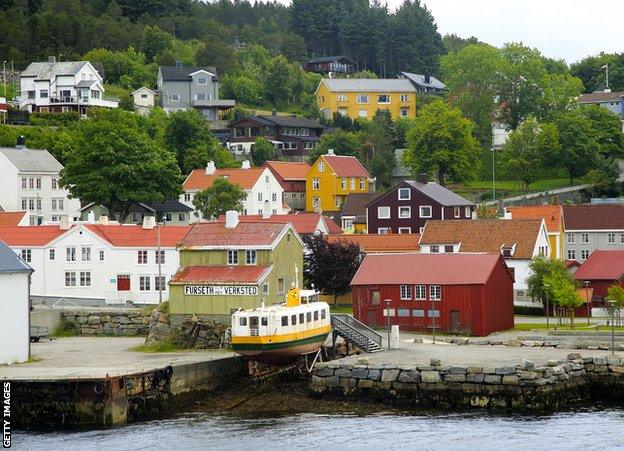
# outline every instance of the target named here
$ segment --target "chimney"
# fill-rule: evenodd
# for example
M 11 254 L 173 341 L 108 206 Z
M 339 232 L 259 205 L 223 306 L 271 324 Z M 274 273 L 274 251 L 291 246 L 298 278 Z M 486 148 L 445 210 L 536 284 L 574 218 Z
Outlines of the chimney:
M 332 149 L 328 149 L 327 154 L 328 155 L 335 155 L 334 150 Z
M 238 212 L 233 210 L 229 210 L 227 211 L 226 212 L 226 218 L 225 227 L 229 229 L 235 229 L 239 222 L 238 216 Z
M 109 219 L 107 215 L 101 215 L 99 219 L 99 223 L 102 225 L 108 225 L 109 223 Z
M 507 208 L 504 208 L 504 212 L 503 219 L 510 220 L 512 219 L 512 212 L 507 210 Z
M 250 163 L 250 161 L 245 159 L 242 162 L 241 168 L 244 169 L 249 169 L 251 168 Z
M 181 61 L 177 60 L 175 63 L 175 67 L 178 68 L 182 68 L 183 66 Z
M 426 173 L 422 173 L 417 177 L 417 181 L 421 183 L 426 184 L 428 183 L 428 176 Z
M 427 72 L 425 72 L 424 77 L 424 81 L 429 84 L 431 80 L 430 74 Z
M 94 214 L 93 210 L 90 210 L 87 215 L 87 222 L 92 223 L 96 222 L 95 221 L 95 212 Z
M 60 230 L 69 230 L 70 228 L 69 216 L 67 215 L 62 215 L 60 218 L 59 226 Z
M 16 141 L 16 145 L 15 147 L 19 149 L 25 149 L 26 147 L 26 138 L 22 135 L 21 135 L 17 137 Z
M 215 173 L 216 169 L 215 165 L 213 161 L 208 161 L 206 168 L 205 174 L 208 175 L 212 175 Z
M 277 114 L 276 110 L 272 110 L 272 116 L 277 116 Z
M 48 56 L 48 63 L 56 63 L 56 57 L 54 56 Z
M 263 219 L 269 219 L 271 216 L 271 211 L 270 204 L 268 200 L 265 200 L 263 205 L 262 218 Z
M 143 223 L 142 228 L 145 230 L 150 230 L 154 228 L 156 224 L 156 221 L 155 216 L 150 215 L 146 215 L 143 219 Z

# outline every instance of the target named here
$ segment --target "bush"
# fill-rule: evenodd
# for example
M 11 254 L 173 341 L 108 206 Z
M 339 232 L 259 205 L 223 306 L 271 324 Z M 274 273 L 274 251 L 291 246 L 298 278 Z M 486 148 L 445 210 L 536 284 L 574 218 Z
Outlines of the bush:
M 79 113 L 75 111 L 69 111 L 71 112 L 51 113 L 47 113 L 35 112 L 30 114 L 30 125 L 35 126 L 66 126 L 73 122 L 78 121 L 80 117 Z
M 514 306 L 514 314 L 516 315 L 535 316 L 544 316 L 544 308 L 542 307 L 519 306 Z
M 78 329 L 76 323 L 72 321 L 62 320 L 61 322 L 55 331 L 53 335 L 56 337 L 70 337 L 78 335 Z

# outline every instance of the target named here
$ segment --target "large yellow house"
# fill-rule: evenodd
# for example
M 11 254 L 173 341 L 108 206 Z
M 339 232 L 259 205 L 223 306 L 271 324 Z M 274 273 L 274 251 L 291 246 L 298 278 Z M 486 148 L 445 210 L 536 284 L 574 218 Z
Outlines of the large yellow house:
M 356 157 L 350 156 L 337 156 L 330 150 L 328 154 L 319 156 L 308 172 L 306 178 L 306 211 L 340 211 L 348 195 L 352 193 L 364 193 L 369 191 L 370 175 Z
M 389 110 L 394 119 L 402 117 L 408 118 L 415 117 L 416 111 L 416 87 L 407 79 L 345 79 L 323 78 L 319 83 L 316 92 L 316 96 L 318 107 L 325 117 L 329 118 L 336 112 L 352 119 L 362 118 L 372 120 L 377 110 Z

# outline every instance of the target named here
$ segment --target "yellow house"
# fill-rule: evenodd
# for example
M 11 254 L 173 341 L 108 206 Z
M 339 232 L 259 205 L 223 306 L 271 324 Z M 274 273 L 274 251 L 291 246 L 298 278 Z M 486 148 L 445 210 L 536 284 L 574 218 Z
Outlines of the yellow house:
M 389 110 L 394 120 L 401 117 L 410 118 L 415 117 L 416 111 L 416 89 L 408 79 L 346 79 L 324 78 L 319 83 L 316 92 L 316 96 L 318 107 L 325 117 L 329 118 L 336 112 L 352 119 L 362 118 L 372 120 L 377 110 Z
M 348 195 L 352 193 L 364 193 L 369 191 L 370 175 L 356 157 L 350 156 L 337 156 L 330 150 L 328 154 L 319 156 L 308 172 L 306 178 L 306 211 L 340 211 Z
M 565 259 L 564 250 L 564 224 L 562 207 L 559 205 L 537 205 L 535 206 L 509 206 L 505 208 L 505 217 L 509 219 L 544 219 L 547 228 L 547 232 L 550 246 L 552 259 Z

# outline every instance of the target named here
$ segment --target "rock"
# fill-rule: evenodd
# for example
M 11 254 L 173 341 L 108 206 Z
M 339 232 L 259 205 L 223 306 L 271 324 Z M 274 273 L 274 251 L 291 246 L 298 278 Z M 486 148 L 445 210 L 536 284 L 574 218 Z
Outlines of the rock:
M 495 373 L 498 375 L 505 375 L 516 374 L 516 368 L 514 367 L 500 367 L 502 368 L 497 368 L 495 369 Z
M 416 371 L 401 371 L 401 372 L 398 379 L 399 382 L 410 383 L 420 383 L 421 378 L 420 377 L 420 372 Z
M 368 377 L 368 373 L 369 373 L 368 369 L 360 368 L 355 368 L 351 370 L 351 377 L 358 379 L 365 379 Z M 335 370 L 338 371 L 340 370 Z
M 357 365 L 369 365 L 369 359 L 365 357 L 361 357 L 357 359 L 356 362 Z
M 101 322 L 101 320 L 99 316 L 89 316 L 87 320 L 87 323 L 91 325 L 96 324 L 100 324 Z
M 367 379 L 359 379 L 358 383 L 358 387 L 365 388 L 372 388 L 375 382 L 373 380 Z
M 380 380 L 381 374 L 381 370 L 379 369 L 369 369 L 368 378 L 374 381 Z
M 593 360 L 594 365 L 598 366 L 599 365 L 607 365 L 607 359 L 604 357 L 594 357 Z
M 325 379 L 325 385 L 329 387 L 336 387 L 340 386 L 340 378 L 336 376 L 330 376 L 326 378 Z
M 489 384 L 501 384 L 502 379 L 502 375 L 494 375 L 486 374 L 484 378 L 484 383 Z
M 530 340 L 526 340 L 521 342 L 521 346 L 526 347 L 535 347 L 535 342 Z
M 339 368 L 334 371 L 334 375 L 343 378 L 347 378 L 351 377 L 351 370 L 346 368 Z
M 570 360 L 577 360 L 582 358 L 581 354 L 579 353 L 570 353 L 567 355 L 567 359 Z
M 312 377 L 312 385 L 321 386 L 325 386 L 326 381 L 324 377 L 321 377 L 314 375 Z
M 434 367 L 441 366 L 441 362 L 440 359 L 430 359 L 430 366 Z
M 521 368 L 525 370 L 533 369 L 535 366 L 534 362 L 531 361 L 526 359 L 523 359 L 521 364 Z
M 484 408 L 482 407 L 487 407 L 489 403 L 489 398 L 485 396 L 472 396 L 470 399 L 470 405 L 474 407 L 479 407 Z
M 565 370 L 563 366 L 557 366 L 552 368 L 552 371 L 554 375 L 558 375 L 565 374 Z
M 444 381 L 447 382 L 465 382 L 466 380 L 466 375 L 464 374 L 456 374 L 450 373 L 445 375 L 444 376 Z
M 413 343 L 423 343 L 423 339 L 421 338 L 414 338 L 413 341 Z
M 320 377 L 331 376 L 334 374 L 334 369 L 329 367 L 320 367 L 316 366 L 314 373 Z
M 510 339 L 505 342 L 505 345 L 509 347 L 520 347 L 521 345 L 521 341 L 516 339 Z
M 519 379 L 517 375 L 504 375 L 502 379 L 502 384 L 505 385 L 518 385 L 519 381 Z
M 449 373 L 454 374 L 465 374 L 467 373 L 467 369 L 464 367 L 450 367 L 449 369 Z
M 559 361 L 554 359 L 549 359 L 551 360 L 548 360 L 547 364 L 549 367 L 553 367 L 559 365 Z
M 384 382 L 392 382 L 396 381 L 399 375 L 400 370 L 396 369 L 383 369 L 382 372 L 381 377 L 381 381 Z
M 434 383 L 441 382 L 441 377 L 439 372 L 437 371 L 422 371 L 421 374 L 421 381 L 424 383 Z
M 484 374 L 480 373 L 469 373 L 467 374 L 466 375 L 466 382 L 483 383 L 484 381 Z
M 468 367 L 467 369 L 467 373 L 471 374 L 483 373 L 483 368 L 479 367 Z

